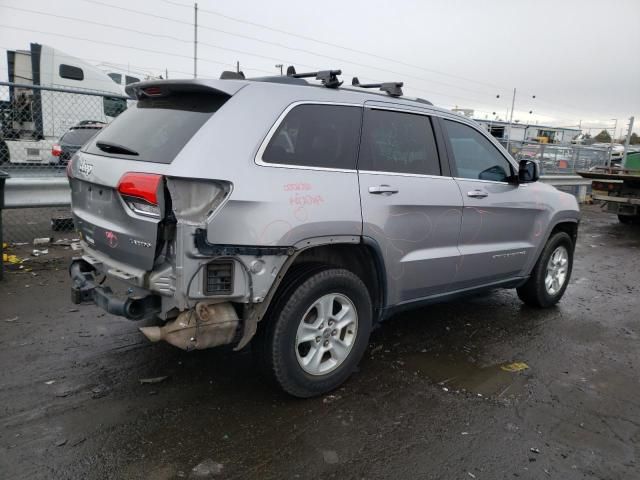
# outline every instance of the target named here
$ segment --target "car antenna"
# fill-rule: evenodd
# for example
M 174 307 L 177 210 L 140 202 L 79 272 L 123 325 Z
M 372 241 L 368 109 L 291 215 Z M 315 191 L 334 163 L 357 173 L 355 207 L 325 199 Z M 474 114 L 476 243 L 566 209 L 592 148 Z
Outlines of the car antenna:
M 308 78 L 315 77 L 316 80 L 320 80 L 325 87 L 330 88 L 338 88 L 343 82 L 338 80 L 337 76 L 342 74 L 342 70 L 326 70 L 322 71 L 301 73 L 297 73 L 294 66 L 289 66 L 287 69 L 287 76 L 295 78 Z
M 401 87 L 403 86 L 403 82 L 387 82 L 381 83 L 361 84 L 357 77 L 353 77 L 352 82 L 352 86 L 362 88 L 378 88 L 391 96 L 396 97 L 402 96 L 403 92 Z

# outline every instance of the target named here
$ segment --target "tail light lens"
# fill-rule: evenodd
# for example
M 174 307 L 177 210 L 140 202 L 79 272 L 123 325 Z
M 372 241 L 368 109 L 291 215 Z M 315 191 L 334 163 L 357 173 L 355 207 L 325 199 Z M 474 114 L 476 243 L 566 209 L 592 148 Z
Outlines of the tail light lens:
M 156 218 L 160 218 L 159 197 L 159 190 L 163 184 L 161 175 L 153 174 L 129 172 L 123 175 L 118 184 L 118 191 L 129 208 L 138 214 Z
M 62 148 L 60 145 L 56 144 L 54 144 L 51 151 L 52 155 L 56 157 L 60 157 L 62 153 Z
M 74 160 L 76 157 L 76 155 L 74 155 L 68 162 L 66 168 L 66 174 L 69 179 L 73 178 L 72 168 L 72 164 Z

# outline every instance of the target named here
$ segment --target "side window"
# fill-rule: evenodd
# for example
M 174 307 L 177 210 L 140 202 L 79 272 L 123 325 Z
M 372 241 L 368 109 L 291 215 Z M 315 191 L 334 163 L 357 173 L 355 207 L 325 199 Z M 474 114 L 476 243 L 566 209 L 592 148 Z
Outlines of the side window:
M 458 177 L 464 178 L 506 182 L 513 174 L 511 165 L 491 142 L 473 128 L 455 121 L 445 120 L 446 131 L 452 148 Z
M 108 73 L 108 75 L 115 83 L 120 85 L 122 81 L 122 75 L 118 73 L 115 73 L 111 72 L 113 73 Z
M 64 64 L 59 64 L 59 76 L 62 78 L 81 81 L 84 79 L 84 74 L 82 69 L 78 67 L 73 66 Z
M 263 162 L 302 166 L 348 169 L 355 169 L 361 119 L 361 107 L 313 104 L 295 106 L 287 115 L 276 130 L 262 156 Z
M 127 101 L 121 98 L 103 97 L 103 108 L 105 116 L 115 117 L 124 111 L 127 107 Z
M 441 174 L 437 150 L 430 118 L 423 115 L 383 110 L 365 109 L 363 128 L 358 167 L 361 170 L 402 173 L 437 175 Z
M 139 82 L 140 80 L 139 78 L 126 75 L 125 77 L 125 81 L 126 85 Z

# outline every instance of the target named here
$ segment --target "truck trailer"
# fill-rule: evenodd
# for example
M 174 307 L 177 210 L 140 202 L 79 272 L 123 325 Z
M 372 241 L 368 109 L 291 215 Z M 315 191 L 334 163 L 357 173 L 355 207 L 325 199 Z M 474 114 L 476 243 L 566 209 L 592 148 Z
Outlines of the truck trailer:
M 7 50 L 8 82 L 0 85 L 0 163 L 57 164 L 59 159 L 51 154 L 52 144 L 71 127 L 83 121 L 109 122 L 127 107 L 124 88 L 116 83 L 103 71 L 84 61 L 48 46 L 32 43 L 29 50 Z M 93 92 L 105 95 L 87 95 L 80 93 L 69 93 L 64 90 Z

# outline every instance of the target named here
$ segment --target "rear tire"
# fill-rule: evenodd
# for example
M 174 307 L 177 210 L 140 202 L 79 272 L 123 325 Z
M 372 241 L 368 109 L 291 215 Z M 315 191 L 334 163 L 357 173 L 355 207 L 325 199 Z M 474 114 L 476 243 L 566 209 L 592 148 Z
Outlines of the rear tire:
M 618 218 L 620 223 L 625 224 L 636 224 L 640 222 L 640 215 L 622 215 L 618 214 Z
M 518 296 L 527 305 L 540 308 L 547 308 L 556 304 L 562 297 L 568 285 L 572 269 L 574 246 L 571 238 L 566 232 L 557 232 L 550 237 L 533 269 L 531 275 L 525 284 L 517 289 Z
M 362 357 L 367 347 L 372 324 L 372 304 L 368 290 L 360 278 L 348 270 L 335 268 L 326 268 L 322 270 L 313 269 L 305 275 L 300 275 L 285 287 L 286 293 L 276 299 L 255 340 L 254 353 L 263 371 L 282 389 L 293 396 L 304 398 L 320 395 L 338 387 L 351 375 Z

